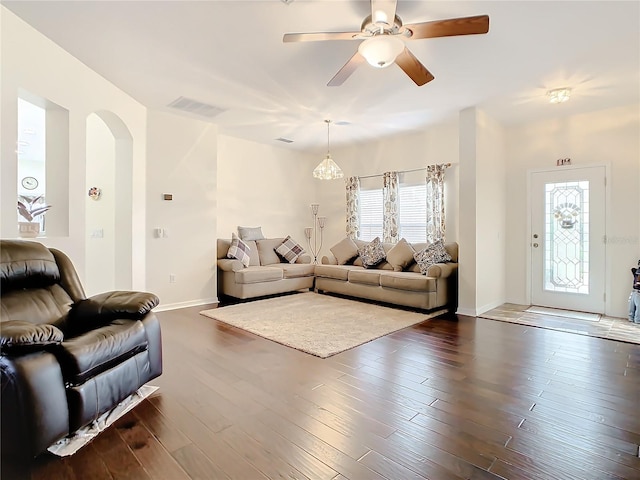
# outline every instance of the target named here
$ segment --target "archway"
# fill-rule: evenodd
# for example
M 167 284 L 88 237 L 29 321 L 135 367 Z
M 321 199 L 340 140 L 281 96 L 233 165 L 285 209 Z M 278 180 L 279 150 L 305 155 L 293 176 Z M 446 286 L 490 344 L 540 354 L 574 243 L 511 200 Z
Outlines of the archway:
M 132 195 L 133 183 L 132 179 L 133 149 L 132 136 L 123 121 L 114 113 L 107 111 L 96 111 L 88 116 L 86 122 L 86 215 L 85 219 L 86 237 L 86 255 L 85 286 L 88 295 L 110 290 L 132 288 Z M 89 196 L 90 189 L 97 188 Z

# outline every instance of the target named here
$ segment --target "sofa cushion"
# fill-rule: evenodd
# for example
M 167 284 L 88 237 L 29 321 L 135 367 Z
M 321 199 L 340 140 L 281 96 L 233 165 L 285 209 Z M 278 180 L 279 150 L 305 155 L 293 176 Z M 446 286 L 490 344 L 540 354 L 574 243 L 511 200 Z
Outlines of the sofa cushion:
M 362 261 L 364 268 L 370 268 L 375 266 L 382 262 L 386 258 L 386 253 L 382 244 L 379 237 L 375 237 L 371 242 L 358 249 L 358 254 Z
M 348 275 L 348 279 L 350 283 L 356 283 L 379 286 L 380 284 L 381 272 L 375 269 L 369 270 L 360 268 L 349 271 Z
M 260 260 L 260 265 L 264 266 L 267 265 L 279 264 L 281 262 L 280 258 L 276 252 L 275 249 L 283 242 L 284 238 L 273 238 L 271 239 L 266 239 L 256 240 L 257 247 Z
M 229 249 L 227 253 L 227 258 L 240 260 L 244 266 L 248 267 L 250 263 L 250 247 L 233 233 L 231 243 Z
M 355 242 L 349 237 L 346 237 L 337 244 L 330 248 L 330 250 L 333 254 L 337 260 L 339 265 L 345 265 L 351 260 L 358 255 L 358 248 Z
M 246 241 L 249 240 L 259 240 L 265 238 L 262 232 L 261 227 L 245 227 L 239 226 L 237 227 L 239 238 Z
M 439 240 L 413 255 L 420 268 L 420 272 L 426 275 L 427 271 L 431 265 L 438 263 L 451 261 L 451 256 L 447 252 L 441 239 Z
M 289 236 L 287 236 L 279 246 L 274 251 L 290 263 L 295 263 L 299 256 L 304 252 L 304 248 Z
M 251 266 L 235 273 L 235 281 L 239 284 L 248 284 L 272 281 L 277 281 L 283 279 L 283 271 L 281 268 L 273 267 L 257 267 Z
M 273 266 L 269 268 L 278 268 L 282 269 L 283 273 L 283 278 L 296 278 L 310 276 L 314 276 L 315 265 L 311 264 L 292 264 L 282 263 L 277 265 L 273 265 Z
M 414 257 L 413 256 L 415 252 L 412 246 L 403 238 L 387 252 L 386 259 L 388 263 L 392 266 L 394 271 L 402 271 L 414 261 Z
M 79 384 L 96 375 L 118 364 L 139 352 L 147 349 L 147 337 L 143 323 L 137 320 L 117 319 L 102 327 L 91 330 L 76 337 L 63 341 L 58 354 L 62 364 L 64 379 L 74 384 Z
M 340 280 L 347 281 L 350 270 L 362 270 L 362 267 L 357 267 L 350 265 L 315 265 L 315 275 L 318 277 L 322 277 L 335 279 Z
M 392 288 L 401 290 L 425 292 L 436 292 L 436 278 L 428 277 L 411 272 L 385 272 L 380 275 L 380 286 L 387 288 Z

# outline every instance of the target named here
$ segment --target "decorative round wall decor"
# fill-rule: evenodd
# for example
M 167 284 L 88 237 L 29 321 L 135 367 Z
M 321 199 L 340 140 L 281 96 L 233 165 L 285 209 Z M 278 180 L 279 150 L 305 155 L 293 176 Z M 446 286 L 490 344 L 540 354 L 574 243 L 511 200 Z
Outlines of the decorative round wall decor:
M 101 196 L 101 189 L 97 187 L 91 187 L 88 192 L 88 196 L 93 200 L 98 200 Z

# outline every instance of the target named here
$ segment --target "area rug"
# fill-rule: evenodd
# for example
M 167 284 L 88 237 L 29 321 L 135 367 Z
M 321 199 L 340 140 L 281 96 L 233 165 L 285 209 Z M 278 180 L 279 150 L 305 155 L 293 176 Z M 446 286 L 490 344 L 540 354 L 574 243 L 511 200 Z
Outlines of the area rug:
M 296 294 L 249 302 L 202 311 L 201 314 L 253 333 L 270 340 L 322 358 L 326 358 L 399 330 L 445 313 L 446 309 L 428 313 L 420 313 L 310 292 Z

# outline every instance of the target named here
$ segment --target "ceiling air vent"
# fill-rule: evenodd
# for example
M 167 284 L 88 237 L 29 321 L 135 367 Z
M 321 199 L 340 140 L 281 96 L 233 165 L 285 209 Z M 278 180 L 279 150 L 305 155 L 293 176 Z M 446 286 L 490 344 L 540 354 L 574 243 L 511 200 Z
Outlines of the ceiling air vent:
M 224 109 L 207 104 L 181 96 L 169 104 L 168 107 L 194 114 L 210 118 L 212 118 L 225 111 Z
M 279 141 L 285 143 L 293 143 L 293 140 L 281 137 L 277 138 L 274 140 Z

